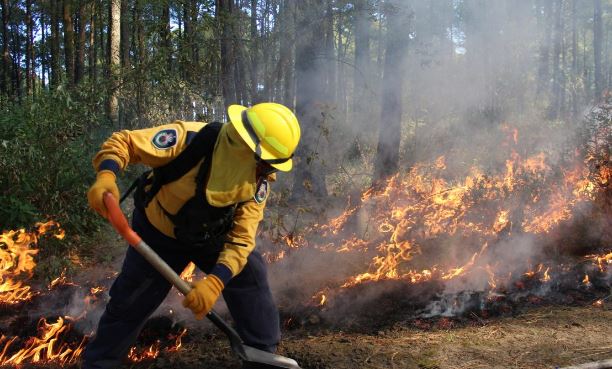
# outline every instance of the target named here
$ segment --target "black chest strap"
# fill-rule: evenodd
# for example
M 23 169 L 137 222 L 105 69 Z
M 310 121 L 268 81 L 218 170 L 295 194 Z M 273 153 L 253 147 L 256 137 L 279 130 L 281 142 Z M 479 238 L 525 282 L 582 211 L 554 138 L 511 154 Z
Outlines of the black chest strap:
M 207 125 L 197 132 L 191 141 L 182 152 L 170 162 L 162 166 L 156 168 L 144 174 L 140 179 L 139 190 L 136 194 L 136 205 L 146 208 L 150 202 L 164 185 L 176 181 L 182 177 L 199 163 L 204 157 L 208 162 L 211 157 L 221 128 L 223 124 L 218 122 L 214 122 Z

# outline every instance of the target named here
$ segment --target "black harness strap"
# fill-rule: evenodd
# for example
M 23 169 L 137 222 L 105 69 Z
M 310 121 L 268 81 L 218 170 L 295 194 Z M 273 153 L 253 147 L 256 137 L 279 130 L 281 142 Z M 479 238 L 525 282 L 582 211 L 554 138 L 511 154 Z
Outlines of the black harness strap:
M 151 176 L 151 171 L 145 172 L 139 179 L 139 190 L 136 195 L 140 204 L 136 205 L 146 208 L 150 202 L 164 185 L 176 181 L 182 177 L 199 163 L 205 157 L 209 159 L 212 153 L 221 128 L 223 124 L 219 122 L 214 122 L 207 125 L 195 134 L 185 149 L 176 157 L 168 163 L 160 167 L 154 168 Z M 147 190 L 146 186 L 150 186 Z
M 222 124 L 218 122 L 214 122 L 207 125 L 198 132 L 188 146 L 174 159 L 169 163 L 163 166 L 153 169 L 153 180 L 151 188 L 147 197 L 147 205 L 155 195 L 160 190 L 163 185 L 170 183 L 179 179 L 200 162 L 205 157 L 210 157 L 217 139 Z

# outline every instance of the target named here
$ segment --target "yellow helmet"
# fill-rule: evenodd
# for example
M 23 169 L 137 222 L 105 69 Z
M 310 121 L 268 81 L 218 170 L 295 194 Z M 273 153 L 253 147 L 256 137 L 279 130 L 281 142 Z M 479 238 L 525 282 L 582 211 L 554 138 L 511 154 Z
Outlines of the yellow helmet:
M 289 172 L 292 168 L 292 158 L 300 138 L 300 128 L 297 118 L 290 109 L 280 104 L 270 102 L 257 104 L 249 108 L 239 105 L 231 105 L 228 109 L 228 115 L 231 122 L 242 138 L 254 152 L 257 159 L 261 160 L 279 170 Z

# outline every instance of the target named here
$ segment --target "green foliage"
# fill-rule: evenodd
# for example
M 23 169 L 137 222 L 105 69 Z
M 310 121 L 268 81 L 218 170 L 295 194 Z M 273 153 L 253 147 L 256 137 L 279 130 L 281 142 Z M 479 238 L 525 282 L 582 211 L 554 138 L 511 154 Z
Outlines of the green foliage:
M 90 230 L 97 226 L 96 216 L 87 208 L 86 191 L 93 178 L 94 173 L 91 166 L 91 158 L 97 147 L 95 133 L 103 130 L 102 103 L 94 93 L 90 96 L 80 91 L 69 92 L 60 87 L 54 91 L 40 95 L 32 100 L 16 104 L 5 105 L 0 117 L 0 200 L 3 205 L 0 209 L 0 228 L 9 229 L 23 226 L 27 227 L 37 221 L 42 221 L 52 218 L 60 222 L 65 229 L 74 233 Z
M 41 251 L 37 256 L 37 265 L 35 271 L 35 275 L 41 279 L 49 281 L 63 274 L 70 274 L 75 265 L 67 256 L 69 253 L 70 245 L 64 240 L 59 240 L 51 236 L 47 236 L 42 238 L 39 242 L 38 247 Z

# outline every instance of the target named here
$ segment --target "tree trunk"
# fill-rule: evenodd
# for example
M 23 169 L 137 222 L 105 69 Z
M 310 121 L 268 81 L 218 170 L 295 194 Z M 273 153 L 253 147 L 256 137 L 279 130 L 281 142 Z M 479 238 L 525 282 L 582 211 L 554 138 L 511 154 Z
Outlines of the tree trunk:
M 31 0 L 26 0 L 26 30 L 27 34 L 26 43 L 26 55 L 25 59 L 26 63 L 26 91 L 28 95 L 33 95 L 34 89 L 34 72 L 35 68 L 34 61 L 34 56 L 33 43 L 34 39 L 33 34 L 33 24 L 31 4 Z
M 282 23 L 280 39 L 280 55 L 282 72 L 284 85 L 282 98 L 283 104 L 291 109 L 293 109 L 295 102 L 294 69 L 295 37 L 295 18 L 296 14 L 295 9 L 295 2 L 292 0 L 284 0 L 281 15 L 281 19 Z
M 577 0 L 572 0 L 572 70 L 572 85 L 571 89 L 572 111 L 572 118 L 576 119 L 578 115 L 578 96 L 577 92 L 578 78 L 578 60 L 577 37 Z
M 335 47 L 334 22 L 334 17 L 332 4 L 332 0 L 326 0 L 327 4 L 326 5 L 324 27 L 324 40 L 325 44 L 324 57 L 325 59 L 323 65 L 325 65 L 326 80 L 326 86 L 325 93 L 328 105 L 336 106 L 337 102 L 336 97 L 336 86 L 337 60 Z
M 338 12 L 338 19 L 336 23 L 336 35 L 337 33 L 336 41 L 337 57 L 335 62 L 336 70 L 335 88 L 336 92 L 336 97 L 335 99 L 337 103 L 339 115 L 338 124 L 344 124 L 348 117 L 348 102 L 346 76 L 346 64 L 344 61 L 348 59 L 347 54 L 347 48 L 349 44 L 348 39 L 350 39 L 350 34 L 345 34 L 344 16 L 342 12 Z
M 582 46 L 583 44 L 582 52 L 582 60 L 583 58 L 582 68 L 583 92 L 584 100 L 591 100 L 592 96 L 591 85 L 589 79 L 589 70 L 587 60 L 587 41 L 586 36 L 587 30 L 583 27 L 582 38 Z
M 40 77 L 41 85 L 41 89 L 45 89 L 46 85 L 46 80 L 49 76 L 47 58 L 48 53 L 48 49 L 46 48 L 47 42 L 46 26 L 45 19 L 45 15 L 44 11 L 40 11 L 40 16 L 41 41 L 42 48 L 40 57 L 41 65 L 41 79 Z
M 221 73 L 220 77 L 223 97 L 225 106 L 235 103 L 237 99 L 235 88 L 234 72 L 235 62 L 234 49 L 232 43 L 233 32 L 232 27 L 233 0 L 216 0 L 216 16 L 218 24 L 218 30 L 220 35 L 221 67 Z
M 368 84 L 368 79 L 370 67 L 370 38 L 369 31 L 370 27 L 369 16 L 369 12 L 367 8 L 368 3 L 367 0 L 355 0 L 355 7 L 354 28 L 355 40 L 355 57 L 354 61 L 355 67 L 353 71 L 353 92 L 352 110 L 353 114 L 352 121 L 368 122 L 373 118 L 367 115 L 371 109 L 366 109 L 366 100 Z
M 263 49 L 262 53 L 263 67 L 263 99 L 269 102 L 272 98 L 272 92 L 273 88 L 271 67 L 270 62 L 272 52 L 270 22 L 270 5 L 271 0 L 265 0 L 264 10 L 262 16 L 263 19 L 262 24 L 262 35 L 261 39 L 262 41 L 261 48 Z
M 60 51 L 59 42 L 59 17 L 58 15 L 60 6 L 59 5 L 60 0 L 50 0 L 51 28 L 51 86 L 55 88 L 59 85 L 61 77 L 60 64 L 60 59 L 59 55 Z
M 108 3 L 101 1 L 98 4 L 99 13 L 97 18 L 98 20 L 98 29 L 97 33 L 98 37 L 98 54 L 101 61 L 100 65 L 102 68 L 101 72 L 104 79 L 109 79 L 109 69 L 108 67 L 110 63 L 109 59 L 110 53 L 108 52 L 110 39 L 109 34 L 105 39 L 105 35 L 109 32 L 106 32 L 106 30 L 110 30 L 110 16 L 107 23 L 109 26 L 105 28 L 104 16 L 104 12 L 109 9 L 105 5 Z
M 172 72 L 173 68 L 172 44 L 171 37 L 170 11 L 169 0 L 165 0 L 163 4 L 162 14 L 161 18 L 160 33 L 164 48 L 165 55 L 167 60 L 167 70 Z
M 195 83 L 200 80 L 199 76 L 200 72 L 199 63 L 200 63 L 199 48 L 198 25 L 199 25 L 198 16 L 198 0 L 190 0 L 190 22 L 192 30 L 192 36 L 190 37 L 191 47 L 190 46 L 191 54 L 191 68 L 192 78 Z
M 381 117 L 379 123 L 379 133 L 375 165 L 374 182 L 381 181 L 397 172 L 399 167 L 399 155 L 401 132 L 403 77 L 402 68 L 406 47 L 404 16 L 398 2 L 389 2 L 386 7 L 385 12 L 388 23 L 385 45 L 385 57 L 384 66 Z
M 612 91 L 612 66 L 610 63 L 610 29 L 609 27 L 606 31 L 606 40 L 605 42 L 606 46 L 606 50 L 603 54 L 607 57 L 604 61 L 604 65 L 608 68 L 607 72 L 603 72 L 607 74 L 607 75 L 604 82 L 605 84 L 604 90 Z
M 325 18 L 320 16 L 325 10 L 325 4 L 323 0 L 306 0 L 297 2 L 296 9 L 298 18 L 297 29 L 302 30 L 300 35 L 296 39 L 296 112 L 302 128 L 302 137 L 296 155 L 300 162 L 295 171 L 292 197 L 297 200 L 305 198 L 308 194 L 320 198 L 327 197 L 324 168 L 320 153 L 325 146 L 324 126 L 323 106 L 326 102 L 326 98 L 321 93 L 325 88 L 325 70 L 321 56 L 324 52 L 324 45 L 320 39 L 320 30 L 324 29 Z
M 553 68 L 551 92 L 551 96 L 553 97 L 553 101 L 550 107 L 549 116 L 551 119 L 555 119 L 559 116 L 561 104 L 562 72 L 560 64 L 561 60 L 563 36 L 562 18 L 563 0 L 556 0 L 554 4 L 554 40 L 552 64 Z
M 110 0 L 109 13 L 110 17 L 109 22 L 110 26 L 109 31 L 110 40 L 109 45 L 109 64 L 110 78 L 109 89 L 108 112 L 110 118 L 114 126 L 118 126 L 119 111 L 118 106 L 118 90 L 120 82 L 120 26 L 121 4 L 121 0 Z
M 379 1 L 378 6 L 378 18 L 377 25 L 378 23 L 377 32 L 377 71 L 376 75 L 379 80 L 382 79 L 383 71 L 383 64 L 384 54 L 383 43 L 384 45 L 383 35 L 382 31 L 384 18 L 383 17 L 383 1 Z
M 188 1 L 183 4 L 183 14 L 184 30 L 181 54 L 183 59 L 182 68 L 183 73 L 185 79 L 191 83 L 193 83 L 193 70 L 192 66 L 194 61 L 193 56 L 192 48 L 191 44 L 193 43 L 194 35 L 193 29 L 191 21 L 191 17 L 190 13 L 191 11 L 192 1 Z
M 72 14 L 72 0 L 63 0 L 63 16 L 64 46 L 65 60 L 66 78 L 68 85 L 72 86 L 74 84 L 75 70 L 74 47 L 74 32 Z
M 136 68 L 141 71 L 144 63 L 146 63 L 147 55 L 145 47 L 145 37 L 142 13 L 144 0 L 135 0 L 133 11 L 133 21 L 134 31 L 136 60 L 135 61 Z M 144 85 L 144 80 L 142 73 L 138 73 L 135 77 L 137 87 L 136 94 L 136 115 L 140 121 L 143 117 L 145 109 L 145 97 L 146 91 Z
M 602 63 L 603 35 L 602 8 L 601 0 L 594 0 L 594 8 L 593 37 L 594 61 L 594 98 L 595 102 L 600 102 L 603 95 L 604 84 Z
M 2 76 L 1 87 L 3 95 L 10 96 L 10 81 L 11 69 L 10 71 L 11 61 L 9 49 L 9 35 L 8 31 L 9 25 L 9 4 L 8 0 L 2 0 Z
M 19 28 L 16 22 L 12 23 L 10 27 L 11 31 L 12 50 L 9 52 L 12 56 L 12 76 L 11 80 L 12 86 L 12 95 L 17 98 L 18 101 L 21 101 L 22 97 L 22 71 L 20 63 L 22 59 L 22 55 L 21 46 L 19 43 L 20 38 L 18 32 L 19 32 Z
M 541 33 L 538 60 L 539 58 L 537 89 L 537 94 L 539 95 L 543 92 L 548 90 L 550 75 L 550 46 L 552 39 L 552 26 L 554 18 L 552 15 L 552 6 L 553 0 L 544 0 L 543 14 L 540 14 L 540 8 L 538 5 L 538 23 L 540 23 L 540 31 Z
M 135 30 L 137 41 L 137 64 L 139 65 L 143 63 L 147 57 L 145 46 L 145 36 L 142 15 L 143 0 L 136 0 L 134 7 L 134 20 Z
M 26 53 L 25 57 L 26 67 L 26 93 L 29 97 L 33 94 L 34 84 L 34 72 L 33 72 L 35 68 L 34 64 L 33 37 L 33 25 L 31 4 L 31 0 L 26 0 L 26 16 L 25 20 L 26 26 Z
M 86 21 L 88 17 L 86 13 L 86 3 L 82 0 L 79 1 L 78 14 L 77 18 L 78 20 L 78 34 L 77 53 L 75 67 L 75 83 L 79 84 L 82 79 L 84 75 L 85 67 L 85 46 L 87 37 L 86 32 Z
M 90 5 L 90 12 L 91 10 L 90 18 L 89 41 L 89 78 L 90 82 L 95 82 L 97 79 L 96 73 L 97 55 L 97 51 L 95 39 L 96 39 L 95 34 L 96 26 L 97 10 L 96 1 L 92 1 Z
M 129 69 L 130 65 L 130 27 L 128 14 L 129 10 L 128 8 L 129 0 L 121 0 L 121 29 L 120 34 L 121 56 L 121 67 L 124 69 Z
M 250 80 L 251 100 L 253 104 L 259 101 L 258 96 L 258 81 L 257 77 L 258 73 L 258 58 L 259 54 L 258 45 L 257 18 L 257 0 L 251 0 L 250 5 L 251 16 L 250 19 L 250 35 L 251 41 L 250 64 Z M 284 20 L 278 20 L 282 22 Z
M 247 87 L 247 80 L 249 77 L 247 74 L 247 62 L 249 61 L 245 54 L 245 49 L 247 46 L 241 39 L 239 35 L 241 35 L 240 24 L 233 20 L 232 29 L 233 41 L 232 43 L 234 51 L 234 58 L 235 62 L 234 69 L 234 76 L 236 96 L 236 102 L 241 105 L 246 105 L 248 99 L 249 91 Z M 242 9 L 238 8 L 235 13 L 238 17 L 242 13 Z

